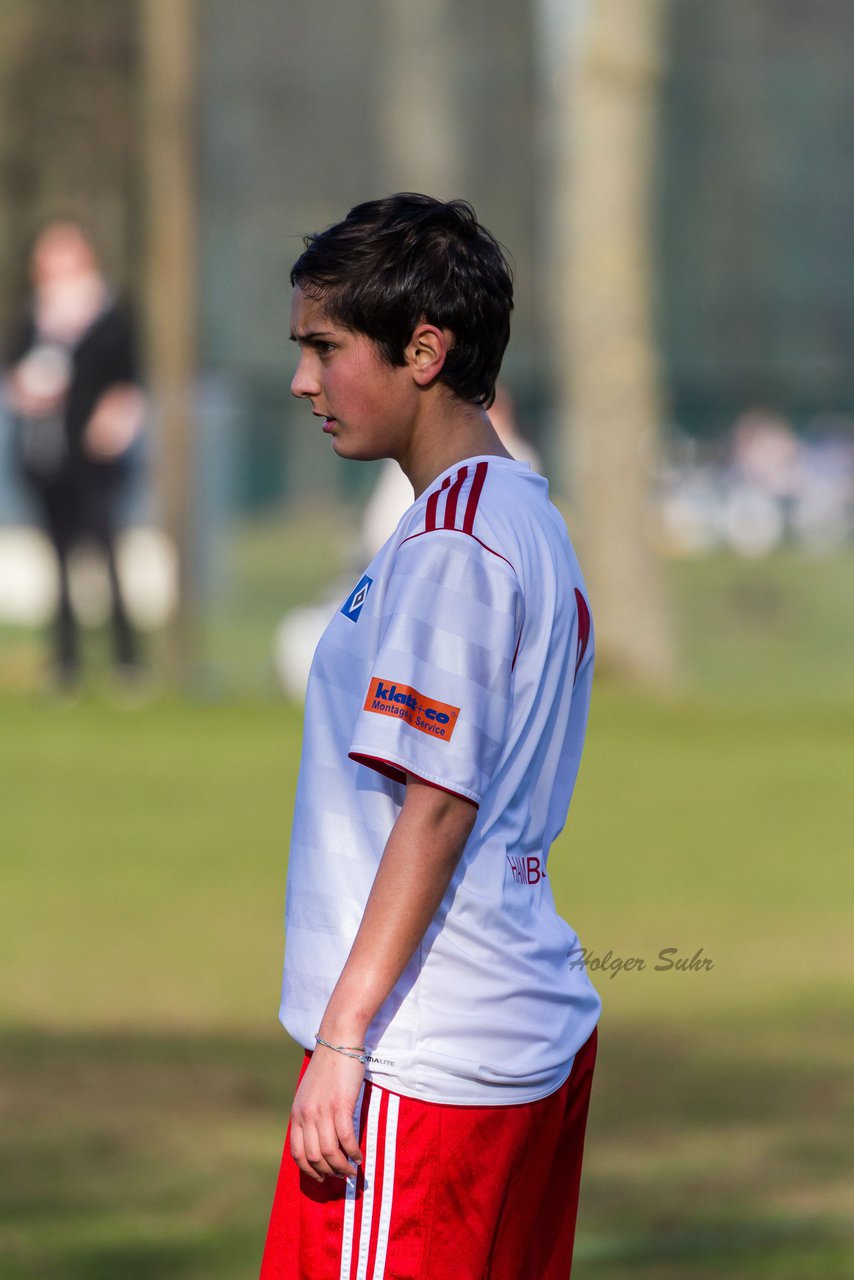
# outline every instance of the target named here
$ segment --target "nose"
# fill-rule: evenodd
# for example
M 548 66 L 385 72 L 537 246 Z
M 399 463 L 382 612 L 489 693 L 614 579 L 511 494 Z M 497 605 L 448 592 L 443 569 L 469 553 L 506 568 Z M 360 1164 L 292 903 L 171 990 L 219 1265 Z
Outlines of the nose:
M 297 367 L 292 380 L 290 389 L 292 395 L 298 398 L 312 398 L 320 395 L 320 389 L 317 377 L 313 370 L 310 352 L 303 351 L 300 355 Z

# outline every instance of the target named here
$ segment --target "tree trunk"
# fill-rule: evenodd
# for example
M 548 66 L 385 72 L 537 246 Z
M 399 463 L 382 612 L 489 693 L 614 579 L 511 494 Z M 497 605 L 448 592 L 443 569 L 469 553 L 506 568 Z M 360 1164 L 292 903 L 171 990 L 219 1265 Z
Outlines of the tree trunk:
M 665 0 L 592 0 L 577 7 L 564 31 L 563 54 L 555 79 L 558 116 L 551 330 L 554 335 L 560 418 L 566 432 L 568 479 L 579 528 L 582 560 L 596 626 L 599 663 L 605 670 L 643 684 L 664 684 L 674 678 L 676 663 L 671 621 L 659 563 L 650 545 L 651 489 L 658 460 L 664 405 L 654 330 L 652 218 L 658 82 L 663 60 Z
M 144 227 L 147 250 L 146 347 L 156 434 L 155 484 L 163 523 L 176 551 L 178 575 L 177 609 L 167 633 L 167 665 L 174 680 L 186 681 L 198 656 L 197 611 L 194 545 L 196 501 L 193 398 L 197 375 L 196 152 L 195 0 L 141 0 L 143 51 L 143 107 L 145 140 Z
M 457 43 L 453 38 L 450 0 L 432 0 L 428 5 L 419 0 L 381 0 L 379 11 L 383 43 L 380 70 L 378 130 L 381 156 L 380 171 L 387 193 L 411 189 L 446 200 L 460 194 L 459 119 L 455 108 Z

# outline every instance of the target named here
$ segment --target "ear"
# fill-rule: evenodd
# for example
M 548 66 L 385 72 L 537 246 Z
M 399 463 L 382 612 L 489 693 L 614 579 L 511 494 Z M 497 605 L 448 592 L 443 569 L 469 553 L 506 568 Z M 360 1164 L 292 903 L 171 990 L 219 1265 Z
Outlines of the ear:
M 415 328 L 405 351 L 406 361 L 417 384 L 424 387 L 429 386 L 440 374 L 453 341 L 451 333 L 424 321 Z

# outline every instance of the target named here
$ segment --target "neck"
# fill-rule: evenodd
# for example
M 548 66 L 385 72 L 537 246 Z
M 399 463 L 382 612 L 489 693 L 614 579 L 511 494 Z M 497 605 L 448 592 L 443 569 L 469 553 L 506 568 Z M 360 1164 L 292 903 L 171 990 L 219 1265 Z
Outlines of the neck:
M 471 457 L 484 455 L 508 458 L 512 456 L 504 447 L 485 410 L 480 406 L 466 403 L 445 392 L 443 388 L 434 387 L 435 394 L 426 399 L 405 451 L 397 460 L 412 485 L 416 499 L 424 492 L 438 475 Z

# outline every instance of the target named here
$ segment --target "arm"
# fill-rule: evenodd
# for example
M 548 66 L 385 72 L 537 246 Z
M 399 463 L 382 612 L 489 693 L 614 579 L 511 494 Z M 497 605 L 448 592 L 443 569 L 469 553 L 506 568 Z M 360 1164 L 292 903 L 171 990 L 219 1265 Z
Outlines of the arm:
M 362 1045 L 373 1019 L 419 945 L 446 892 L 476 818 L 476 808 L 467 799 L 439 790 L 408 774 L 405 801 L 387 842 L 361 923 L 348 958 L 326 1008 L 319 1034 L 334 1045 Z M 352 1118 L 365 1070 L 361 1063 L 318 1045 L 297 1093 L 291 1117 L 291 1154 L 302 1171 L 319 1182 L 327 1175 L 351 1176 L 357 1172 L 351 1161 L 362 1160 Z
M 129 448 L 141 430 L 147 407 L 145 394 L 138 386 L 128 383 L 114 384 L 101 394 L 95 406 L 84 431 L 83 442 L 84 451 L 95 461 L 111 461 L 120 456 Z
M 61 409 L 67 396 L 68 386 L 67 372 L 61 367 L 57 370 L 55 362 L 48 361 L 47 371 L 43 361 L 36 360 L 36 371 L 29 358 L 37 347 L 37 335 L 31 316 L 18 329 L 5 354 L 4 362 L 7 368 L 3 386 L 4 398 L 13 413 L 27 417 L 47 417 Z
M 97 370 L 103 390 L 97 399 L 83 433 L 82 446 L 84 453 L 95 462 L 110 462 L 122 456 L 141 432 L 147 411 L 147 400 L 139 382 L 134 322 L 130 313 L 125 307 L 112 309 L 97 332 Z
M 28 417 L 45 417 L 59 410 L 64 402 L 67 388 L 63 387 L 57 390 L 40 391 L 29 386 L 23 370 L 26 361 L 21 361 L 9 370 L 3 385 L 4 399 L 13 413 Z

